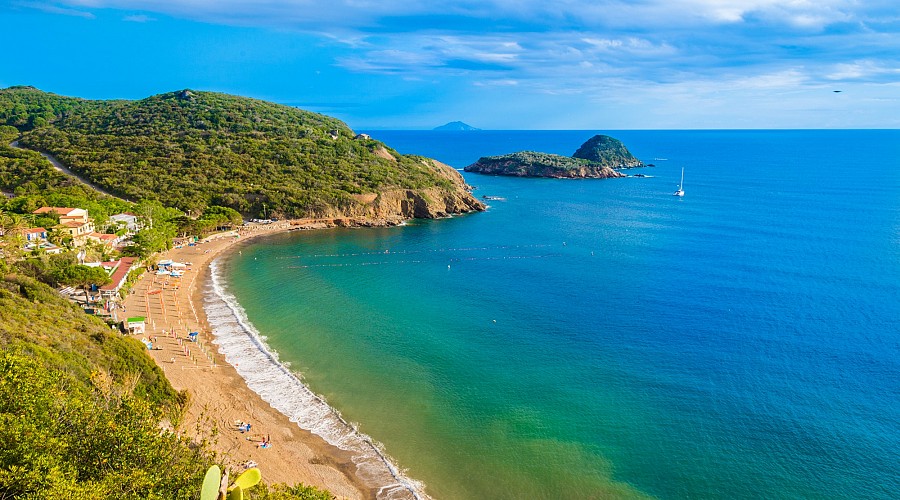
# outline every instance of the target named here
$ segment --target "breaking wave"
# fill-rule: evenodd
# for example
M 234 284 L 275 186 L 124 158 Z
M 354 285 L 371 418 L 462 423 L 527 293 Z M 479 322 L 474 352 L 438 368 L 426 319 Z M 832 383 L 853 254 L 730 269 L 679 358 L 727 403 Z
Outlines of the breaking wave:
M 250 389 L 300 427 L 319 436 L 329 443 L 352 454 L 358 476 L 363 483 L 377 491 L 377 498 L 385 500 L 404 499 L 430 499 L 424 492 L 424 485 L 406 476 L 385 453 L 381 444 L 359 431 L 301 381 L 266 343 L 264 338 L 248 319 L 244 310 L 228 290 L 219 258 L 210 263 L 210 277 L 204 291 L 204 308 L 219 351 L 245 381 Z

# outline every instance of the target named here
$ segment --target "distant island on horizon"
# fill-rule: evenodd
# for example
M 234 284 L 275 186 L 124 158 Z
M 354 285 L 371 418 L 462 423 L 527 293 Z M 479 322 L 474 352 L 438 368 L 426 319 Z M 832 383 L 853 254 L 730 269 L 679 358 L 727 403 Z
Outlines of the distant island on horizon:
M 432 130 L 439 131 L 477 131 L 482 130 L 467 124 L 461 121 L 453 121 L 441 126 L 436 127 Z

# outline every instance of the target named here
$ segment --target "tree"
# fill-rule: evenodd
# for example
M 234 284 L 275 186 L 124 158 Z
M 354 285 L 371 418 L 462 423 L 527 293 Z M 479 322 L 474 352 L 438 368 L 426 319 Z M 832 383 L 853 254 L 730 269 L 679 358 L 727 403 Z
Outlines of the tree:
M 89 262 L 100 261 L 109 261 L 113 260 L 113 255 L 114 251 L 107 244 L 95 240 L 91 238 L 86 241 L 79 249 L 85 251 L 85 256 L 84 260 Z
M 11 263 L 19 260 L 24 252 L 23 248 L 25 244 L 24 232 L 29 226 L 27 220 L 22 216 L 18 214 L 4 212 L 0 211 L 0 232 L 2 232 L 2 236 L 0 236 L 0 251 L 2 251 L 3 259 Z
M 226 225 L 233 227 L 243 225 L 243 219 L 240 213 L 232 208 L 212 205 L 206 208 L 202 214 L 201 219 L 213 220 L 217 222 L 217 225 L 222 226 Z
M 24 234 L 24 231 L 30 227 L 27 219 L 22 215 L 14 213 L 0 213 L 0 225 L 5 233 L 7 232 L 20 235 Z
M 71 234 L 67 231 L 57 228 L 49 229 L 47 238 L 49 242 L 60 247 L 71 248 L 73 245 L 74 240 Z
M 79 286 L 83 288 L 87 297 L 88 295 L 88 288 L 92 285 L 102 286 L 110 283 L 111 279 L 105 270 L 100 267 L 91 267 L 78 264 L 63 267 L 55 270 L 53 277 L 57 284 L 71 286 Z

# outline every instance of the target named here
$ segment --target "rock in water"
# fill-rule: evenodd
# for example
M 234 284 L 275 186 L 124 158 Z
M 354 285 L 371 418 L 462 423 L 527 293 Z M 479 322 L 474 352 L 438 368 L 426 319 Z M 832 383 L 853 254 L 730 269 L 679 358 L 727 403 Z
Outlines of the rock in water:
M 527 151 L 505 155 L 485 157 L 480 158 L 477 162 L 464 168 L 469 172 L 476 172 L 489 175 L 498 175 L 524 177 L 579 178 L 597 178 L 624 177 L 625 175 L 607 167 L 585 160 L 559 155 Z
M 627 177 L 615 169 L 639 167 L 644 166 L 642 162 L 633 156 L 619 140 L 605 135 L 596 135 L 582 145 L 572 157 L 529 151 L 520 152 L 499 156 L 483 157 L 473 164 L 465 167 L 465 171 L 493 175 L 500 175 L 524 177 L 583 178 L 596 178 Z

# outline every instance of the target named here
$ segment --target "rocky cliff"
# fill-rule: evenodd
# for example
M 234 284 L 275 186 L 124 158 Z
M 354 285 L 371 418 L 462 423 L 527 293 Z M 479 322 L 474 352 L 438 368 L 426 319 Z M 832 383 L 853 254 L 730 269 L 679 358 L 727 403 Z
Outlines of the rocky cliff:
M 466 184 L 461 174 L 451 167 L 433 159 L 421 158 L 421 164 L 434 171 L 449 182 L 449 187 L 442 186 L 414 189 L 389 189 L 376 193 L 369 193 L 355 197 L 356 203 L 342 211 L 336 212 L 331 216 L 349 216 L 379 219 L 439 218 L 451 215 L 485 210 L 486 206 L 471 195 L 471 187 Z

